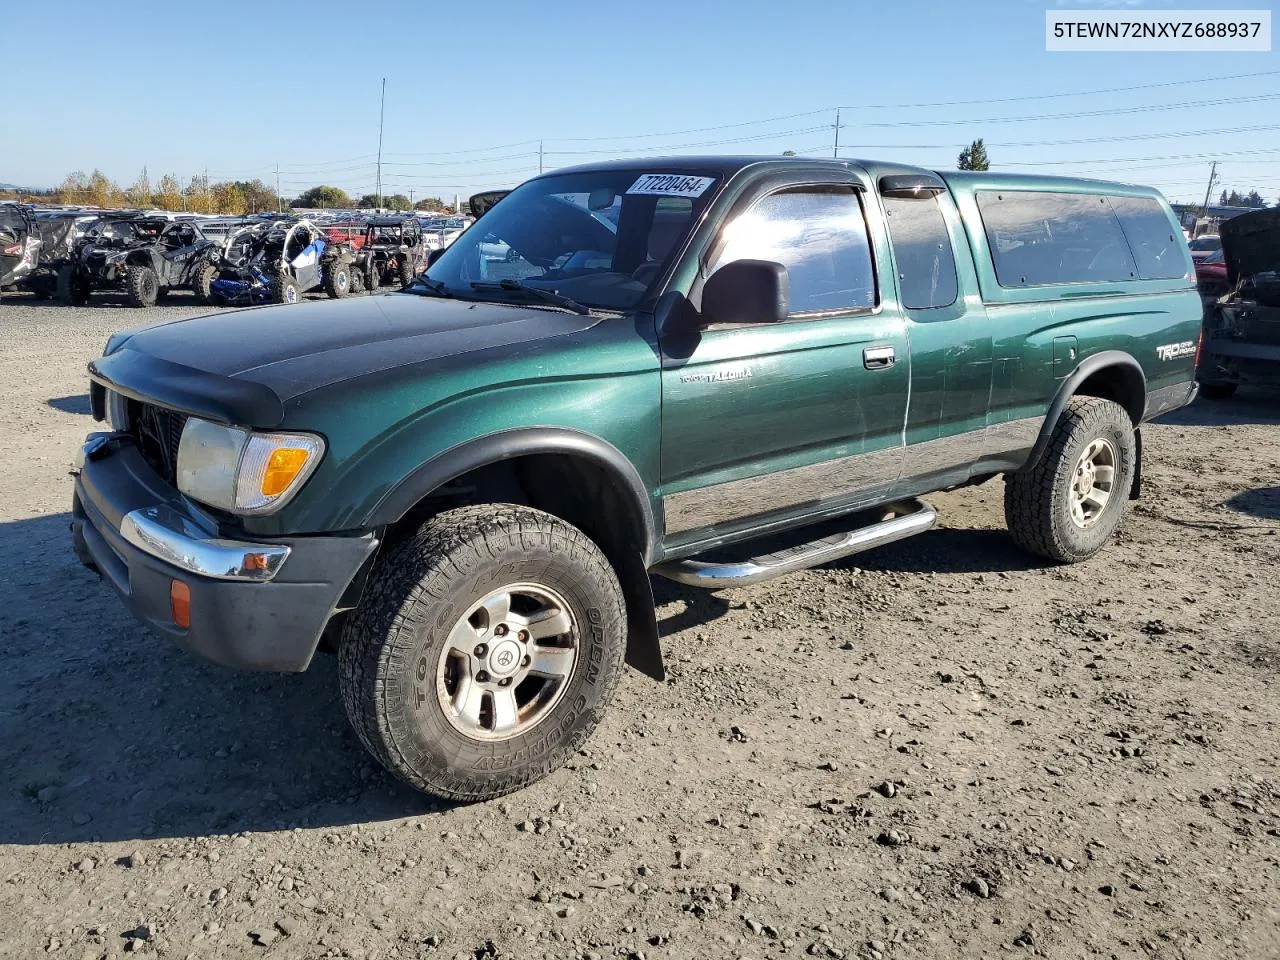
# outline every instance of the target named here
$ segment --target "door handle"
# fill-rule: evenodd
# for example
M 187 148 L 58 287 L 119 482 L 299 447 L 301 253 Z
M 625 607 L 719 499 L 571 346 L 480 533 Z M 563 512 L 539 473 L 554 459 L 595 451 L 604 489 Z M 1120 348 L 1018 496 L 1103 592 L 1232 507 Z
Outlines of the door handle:
M 862 354 L 865 369 L 882 369 L 891 367 L 896 363 L 895 350 L 893 346 L 865 347 Z

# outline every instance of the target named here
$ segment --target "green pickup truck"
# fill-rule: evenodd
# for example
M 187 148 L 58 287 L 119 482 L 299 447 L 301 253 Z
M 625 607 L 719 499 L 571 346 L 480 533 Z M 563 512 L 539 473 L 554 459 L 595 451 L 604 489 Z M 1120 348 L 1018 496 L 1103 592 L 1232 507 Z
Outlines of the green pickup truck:
M 664 673 L 649 575 L 715 589 L 756 582 L 928 530 L 936 514 L 919 496 L 1003 477 L 1009 531 L 1020 545 L 1054 562 L 1082 562 L 1102 548 L 1140 488 L 1142 422 L 1192 401 L 1201 312 L 1189 250 L 1168 205 L 1154 189 L 1096 181 L 926 170 L 883 162 L 699 156 L 590 165 L 539 176 L 503 197 L 402 292 L 291 308 L 265 307 L 172 322 L 114 336 L 89 368 L 94 415 L 113 429 L 90 435 L 80 453 L 72 512 L 75 549 L 143 621 L 183 646 L 230 667 L 301 672 L 319 649 L 337 650 L 343 704 L 361 740 L 382 764 L 418 789 L 461 800 L 487 799 L 520 788 L 564 764 L 598 723 L 626 663 L 661 680 Z

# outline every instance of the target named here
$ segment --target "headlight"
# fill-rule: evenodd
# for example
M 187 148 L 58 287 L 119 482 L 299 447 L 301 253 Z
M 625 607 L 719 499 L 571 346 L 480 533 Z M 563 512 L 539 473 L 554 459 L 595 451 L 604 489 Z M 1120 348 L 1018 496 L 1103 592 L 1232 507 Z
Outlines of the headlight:
M 259 515 L 274 512 L 290 500 L 318 465 L 324 453 L 324 441 L 316 436 L 307 434 L 257 433 L 242 428 L 225 426 L 190 417 L 185 425 L 179 446 L 177 469 L 177 487 L 184 493 L 202 503 L 241 515 Z

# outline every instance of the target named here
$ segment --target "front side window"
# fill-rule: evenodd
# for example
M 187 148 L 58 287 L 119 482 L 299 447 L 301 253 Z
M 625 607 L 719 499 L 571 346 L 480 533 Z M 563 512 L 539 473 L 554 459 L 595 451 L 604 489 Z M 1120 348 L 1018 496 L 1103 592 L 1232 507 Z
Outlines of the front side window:
M 858 195 L 850 186 L 803 186 L 768 195 L 725 227 L 720 248 L 707 270 L 708 277 L 724 264 L 743 258 L 778 262 L 789 270 L 790 315 L 824 312 L 871 309 L 876 305 L 876 286 L 866 222 Z
M 976 194 L 998 281 L 1003 288 L 1072 283 L 1125 281 L 1138 279 L 1137 267 L 1117 217 L 1106 197 L 1086 194 L 1019 191 L 981 192 Z
M 447 295 L 478 299 L 518 299 L 538 290 L 561 295 L 589 308 L 624 311 L 638 305 L 656 284 L 715 193 L 716 178 L 676 172 L 631 170 L 590 171 L 542 177 L 523 184 L 491 208 L 476 225 L 454 242 L 426 274 Z
M 917 198 L 884 198 L 891 242 L 896 260 L 903 306 L 908 309 L 925 309 L 949 306 L 956 301 L 958 286 L 954 253 L 946 224 L 936 196 L 924 196 Z

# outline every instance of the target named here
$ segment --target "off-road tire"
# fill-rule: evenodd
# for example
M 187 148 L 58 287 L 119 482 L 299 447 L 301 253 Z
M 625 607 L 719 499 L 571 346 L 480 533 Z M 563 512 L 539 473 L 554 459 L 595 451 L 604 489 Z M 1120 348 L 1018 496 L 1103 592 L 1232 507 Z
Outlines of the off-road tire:
M 217 268 L 211 263 L 205 263 L 196 268 L 192 280 L 191 287 L 197 299 L 201 304 L 212 305 L 216 303 L 212 285 L 218 274 Z
M 359 294 L 363 293 L 365 289 L 364 272 L 355 264 L 350 265 L 349 282 L 349 293 L 354 294 Z
M 294 303 L 300 302 L 302 298 L 302 292 L 296 280 L 287 273 L 281 271 L 272 282 L 272 301 L 277 304 Z
M 380 269 L 377 262 L 371 259 L 365 273 L 365 287 L 371 294 L 377 291 L 381 283 Z
M 340 259 L 332 262 L 325 268 L 324 285 L 325 292 L 332 300 L 344 297 L 350 292 L 352 269 L 351 265 L 347 260 Z
M 159 288 L 158 279 L 154 270 L 149 267 L 141 265 L 131 265 L 126 268 L 125 286 L 129 305 L 136 307 L 150 307 L 155 305 L 159 294 Z
M 398 264 L 398 275 L 401 288 L 407 288 L 412 282 L 415 275 L 412 263 L 407 255 L 400 257 Z
M 1048 446 L 1034 465 L 1005 476 L 1004 506 L 1008 528 L 1015 542 L 1025 550 L 1061 563 L 1076 563 L 1090 558 L 1104 546 L 1123 518 L 1135 474 L 1137 453 L 1133 424 L 1125 409 L 1112 401 L 1093 397 L 1073 396 L 1054 427 Z M 1108 440 L 1118 456 L 1110 495 L 1098 518 L 1087 527 L 1080 527 L 1072 520 L 1070 498 L 1076 465 L 1084 451 L 1096 439 Z
M 64 264 L 58 269 L 56 288 L 58 300 L 64 305 L 75 306 L 84 306 L 89 300 L 90 288 L 88 282 L 83 278 L 75 265 L 71 264 Z
M 493 504 L 444 511 L 378 559 L 367 584 L 361 604 L 346 622 L 339 643 L 339 684 L 347 716 L 367 749 L 387 769 L 416 789 L 457 801 L 480 801 L 510 793 L 546 776 L 569 760 L 593 731 L 610 700 L 623 668 L 626 630 L 625 602 L 617 577 L 599 548 L 580 530 L 551 515 L 524 506 Z M 477 741 L 453 728 L 436 694 L 438 664 L 450 630 L 472 605 L 494 590 L 520 582 L 544 584 L 563 597 L 576 623 L 579 654 L 564 693 L 541 722 L 509 739 L 496 742 Z
M 1237 391 L 1239 384 L 1230 382 L 1224 382 L 1222 383 L 1202 383 L 1199 389 L 1199 393 L 1208 399 L 1217 400 L 1222 400 L 1231 398 Z

